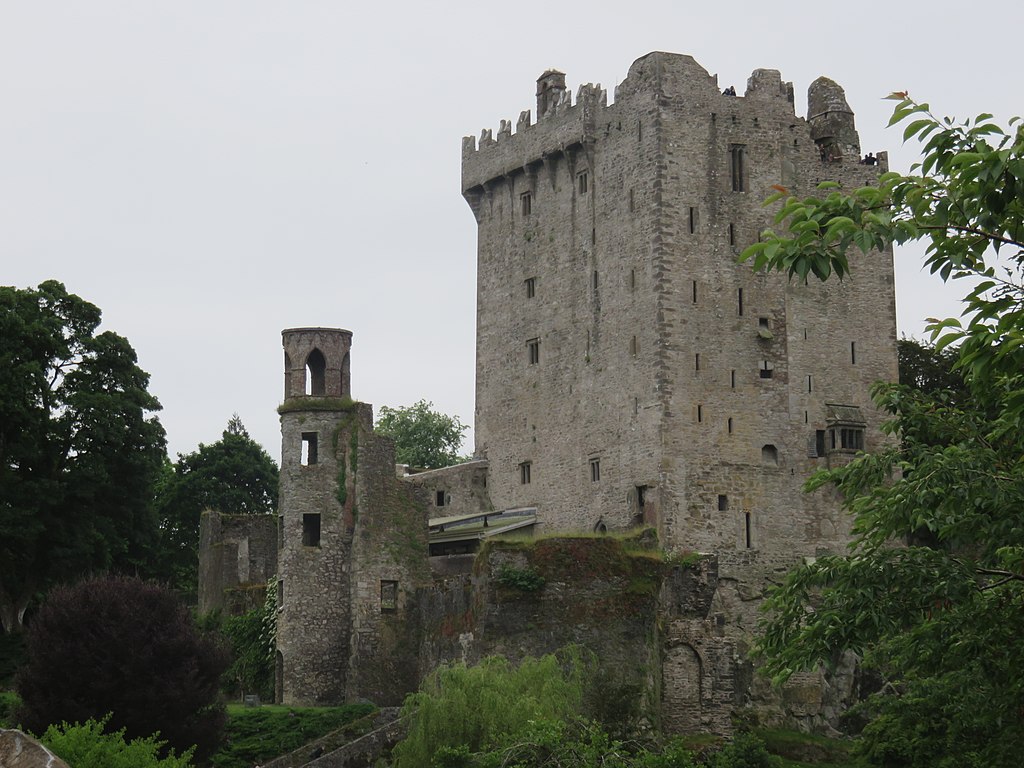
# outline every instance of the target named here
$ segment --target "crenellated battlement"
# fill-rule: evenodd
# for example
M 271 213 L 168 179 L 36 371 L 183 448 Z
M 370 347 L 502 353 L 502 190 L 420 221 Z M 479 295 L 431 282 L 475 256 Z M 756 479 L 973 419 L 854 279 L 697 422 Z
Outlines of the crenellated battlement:
M 500 121 L 496 136 L 491 128 L 483 128 L 478 141 L 474 136 L 463 137 L 462 147 L 462 176 L 464 193 L 477 188 L 486 188 L 491 181 L 515 173 L 553 153 L 580 145 L 593 138 L 601 111 L 607 108 L 607 92 L 598 84 L 587 83 L 579 86 L 574 103 L 571 92 L 564 87 L 564 74 L 549 69 L 538 81 L 538 119 L 533 123 L 530 109 L 521 111 L 513 132 L 512 120 L 504 119 Z M 554 76 L 559 76 L 561 82 L 552 82 Z

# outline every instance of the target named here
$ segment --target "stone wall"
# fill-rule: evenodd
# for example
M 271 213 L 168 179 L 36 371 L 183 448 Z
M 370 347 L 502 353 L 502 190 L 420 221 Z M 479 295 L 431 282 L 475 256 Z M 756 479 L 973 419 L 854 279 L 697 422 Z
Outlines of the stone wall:
M 202 512 L 200 524 L 199 567 L 199 612 L 203 613 L 218 610 L 230 615 L 237 615 L 263 605 L 267 581 L 277 574 L 277 517 L 272 515 L 230 515 L 211 510 Z
M 420 472 L 402 477 L 405 483 L 421 489 L 427 501 L 428 516 L 433 518 L 476 514 L 493 511 L 487 487 L 488 465 L 487 460 L 475 460 L 453 466 Z

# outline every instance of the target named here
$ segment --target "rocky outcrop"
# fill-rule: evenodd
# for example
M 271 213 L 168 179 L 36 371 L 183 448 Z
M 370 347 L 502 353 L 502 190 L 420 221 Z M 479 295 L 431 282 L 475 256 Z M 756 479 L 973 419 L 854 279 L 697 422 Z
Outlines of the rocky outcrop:
M 66 763 L 37 741 L 18 730 L 12 730 L 0 729 L 0 765 L 4 768 L 70 768 Z

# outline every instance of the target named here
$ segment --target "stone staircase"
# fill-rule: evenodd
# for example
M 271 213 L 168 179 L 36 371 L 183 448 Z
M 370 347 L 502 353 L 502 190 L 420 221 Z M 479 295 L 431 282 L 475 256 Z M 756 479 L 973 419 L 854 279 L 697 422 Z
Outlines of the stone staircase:
M 364 735 L 348 741 L 344 734 L 361 721 L 357 721 L 322 737 L 294 751 L 263 764 L 260 768 L 365 768 L 373 765 L 378 758 L 404 737 L 407 725 L 399 716 L 400 707 L 383 708 L 366 719 L 372 720 L 372 729 Z

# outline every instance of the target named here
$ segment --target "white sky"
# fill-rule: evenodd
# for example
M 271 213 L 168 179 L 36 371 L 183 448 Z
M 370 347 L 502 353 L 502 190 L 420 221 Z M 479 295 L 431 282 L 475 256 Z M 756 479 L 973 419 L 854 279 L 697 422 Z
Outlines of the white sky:
M 283 397 L 281 328 L 320 325 L 353 330 L 353 396 L 376 405 L 402 406 L 423 398 L 471 423 L 473 414 L 475 305 L 475 223 L 460 193 L 460 139 L 534 107 L 535 78 L 549 66 L 564 70 L 573 93 L 581 82 L 601 82 L 611 94 L 634 60 L 652 50 L 688 53 L 741 92 L 753 68 L 776 68 L 795 86 L 798 114 L 805 114 L 807 85 L 822 73 L 841 83 L 856 114 L 864 151 L 889 150 L 894 169 L 906 170 L 915 158 L 913 147 L 901 148 L 901 131 L 884 129 L 892 105 L 879 97 L 904 89 L 943 113 L 966 116 L 989 110 L 1002 119 L 1023 112 L 1015 38 L 1024 20 L 1024 3 L 1004 1 L 717 3 L 505 0 L 501 2 L 370 2 L 254 0 L 0 1 L 0 284 L 28 287 L 53 277 L 104 310 L 104 326 L 129 338 L 151 378 L 172 455 L 217 440 L 233 411 L 276 459 L 281 451 L 276 407 Z M 923 317 L 958 313 L 952 292 L 921 273 L 919 252 L 897 253 L 900 331 L 920 336 Z

